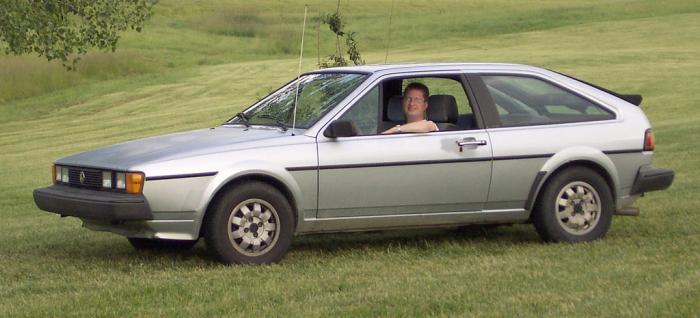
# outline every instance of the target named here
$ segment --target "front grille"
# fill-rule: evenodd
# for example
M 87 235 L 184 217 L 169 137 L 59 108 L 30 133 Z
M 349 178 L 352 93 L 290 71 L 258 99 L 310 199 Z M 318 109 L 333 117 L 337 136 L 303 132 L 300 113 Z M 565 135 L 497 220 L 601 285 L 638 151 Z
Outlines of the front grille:
M 98 189 L 102 188 L 102 172 L 99 170 L 80 168 L 75 168 L 71 167 L 69 170 L 69 185 L 78 187 L 93 188 Z M 81 182 L 81 172 L 84 177 Z

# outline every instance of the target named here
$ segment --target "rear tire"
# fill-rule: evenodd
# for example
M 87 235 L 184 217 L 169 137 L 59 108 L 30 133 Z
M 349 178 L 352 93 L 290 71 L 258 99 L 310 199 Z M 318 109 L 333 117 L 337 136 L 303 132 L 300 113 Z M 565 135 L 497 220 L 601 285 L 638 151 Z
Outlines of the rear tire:
M 158 239 L 134 238 L 128 238 L 129 243 L 137 250 L 165 250 L 182 251 L 191 249 L 197 242 L 197 240 L 180 240 Z
M 537 232 L 544 241 L 551 242 L 584 242 L 596 240 L 604 236 L 610 227 L 614 206 L 612 194 L 609 186 L 603 177 L 594 170 L 583 167 L 573 167 L 560 172 L 553 176 L 545 185 L 535 204 L 532 216 L 532 220 Z
M 204 236 L 209 252 L 216 258 L 226 264 L 264 264 L 277 262 L 285 255 L 289 248 L 294 232 L 294 217 L 292 208 L 286 197 L 271 185 L 261 182 L 253 181 L 244 183 L 229 189 L 219 197 L 205 218 L 204 227 Z

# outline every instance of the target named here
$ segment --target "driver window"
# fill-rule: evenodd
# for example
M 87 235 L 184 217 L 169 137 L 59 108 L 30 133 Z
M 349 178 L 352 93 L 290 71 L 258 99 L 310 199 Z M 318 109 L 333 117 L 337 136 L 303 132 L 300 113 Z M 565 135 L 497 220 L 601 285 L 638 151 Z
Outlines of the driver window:
M 404 78 L 401 86 L 403 91 L 408 84 L 415 82 L 426 85 L 429 89 L 431 103 L 428 108 L 440 107 L 446 109 L 452 107 L 456 107 L 456 117 L 443 118 L 439 116 L 434 118 L 430 116 L 430 112 L 428 112 L 428 119 L 437 123 L 441 130 L 463 130 L 478 129 L 477 124 L 471 105 L 461 81 L 456 77 L 421 77 L 417 78 Z M 450 103 L 445 103 L 446 97 L 454 101 Z
M 339 120 L 350 121 L 355 126 L 358 136 L 370 135 L 374 135 L 378 134 L 379 102 L 379 87 L 375 86 L 373 89 L 358 100 L 352 108 L 340 117 Z

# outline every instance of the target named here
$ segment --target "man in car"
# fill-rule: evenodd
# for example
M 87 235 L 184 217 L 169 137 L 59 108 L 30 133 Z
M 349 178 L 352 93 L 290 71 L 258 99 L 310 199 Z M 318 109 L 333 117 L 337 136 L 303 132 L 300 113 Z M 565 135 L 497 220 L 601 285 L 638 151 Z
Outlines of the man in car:
M 406 120 L 406 123 L 401 125 L 397 125 L 381 133 L 384 134 L 391 134 L 408 132 L 411 133 L 430 132 L 439 130 L 437 126 L 433 121 L 426 120 L 426 112 L 428 107 L 429 89 L 424 84 L 413 82 L 408 85 L 404 90 L 402 105 Z

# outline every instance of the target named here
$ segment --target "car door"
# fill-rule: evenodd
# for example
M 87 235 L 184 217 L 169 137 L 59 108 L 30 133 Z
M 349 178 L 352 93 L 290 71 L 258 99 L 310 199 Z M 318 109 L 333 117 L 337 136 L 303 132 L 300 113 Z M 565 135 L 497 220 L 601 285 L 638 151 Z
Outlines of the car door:
M 425 215 L 425 224 L 432 223 L 429 215 L 438 213 L 467 212 L 481 211 L 487 198 L 491 174 L 492 154 L 489 137 L 486 131 L 478 126 L 467 130 L 445 131 L 436 132 L 386 135 L 380 134 L 385 111 L 383 106 L 388 99 L 386 86 L 381 83 L 369 89 L 360 98 L 356 99 L 349 110 L 337 116 L 336 120 L 349 120 L 355 124 L 359 135 L 351 137 L 327 138 L 322 134 L 318 135 L 319 179 L 318 218 L 369 218 L 378 216 Z M 452 89 L 464 103 L 469 103 L 461 76 L 454 74 L 452 80 L 458 89 Z M 408 79 L 398 79 L 406 83 Z

